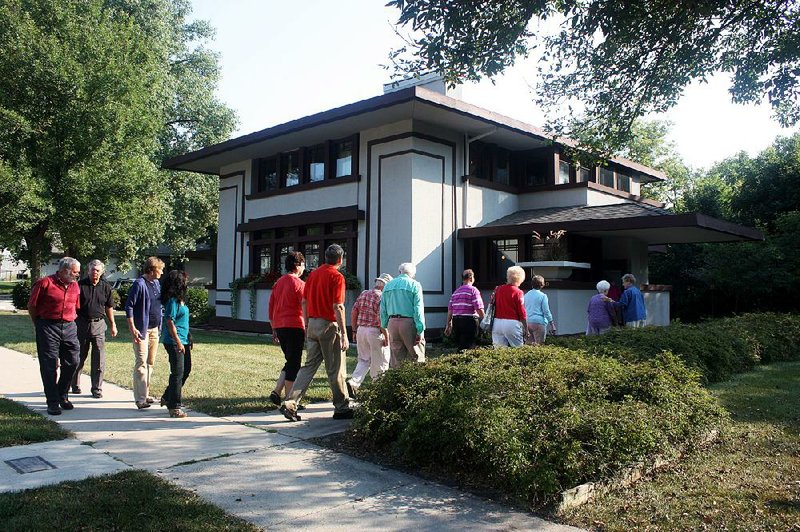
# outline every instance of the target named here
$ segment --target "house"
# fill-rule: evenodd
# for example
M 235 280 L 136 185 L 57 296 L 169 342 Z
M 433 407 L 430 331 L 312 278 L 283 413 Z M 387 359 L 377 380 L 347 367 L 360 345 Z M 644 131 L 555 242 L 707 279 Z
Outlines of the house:
M 382 95 L 271 127 L 165 161 L 163 167 L 219 175 L 220 206 L 216 264 L 210 300 L 216 304 L 218 325 L 242 329 L 267 330 L 268 285 L 261 284 L 233 293 L 230 286 L 238 278 L 280 270 L 285 254 L 293 249 L 304 252 L 309 270 L 317 266 L 327 245 L 336 242 L 346 250 L 346 270 L 368 287 L 380 272 L 395 273 L 400 262 L 411 261 L 418 265 L 417 279 L 423 284 L 428 326 L 432 333 L 445 325 L 448 300 L 466 266 L 475 269 L 478 287 L 487 293 L 503 281 L 506 267 L 517 262 L 546 277 L 552 307 L 560 334 L 584 331 L 586 304 L 598 279 L 619 280 L 622 273 L 633 272 L 644 288 L 650 324 L 669 323 L 669 287 L 648 285 L 648 246 L 681 242 L 716 242 L 761 239 L 759 231 L 698 214 L 676 215 L 640 195 L 641 184 L 665 179 L 663 173 L 625 159 L 612 159 L 603 168 L 584 168 L 567 158 L 570 141 L 551 142 L 544 130 L 469 104 L 455 97 L 439 80 L 422 79 L 423 83 L 387 87 Z

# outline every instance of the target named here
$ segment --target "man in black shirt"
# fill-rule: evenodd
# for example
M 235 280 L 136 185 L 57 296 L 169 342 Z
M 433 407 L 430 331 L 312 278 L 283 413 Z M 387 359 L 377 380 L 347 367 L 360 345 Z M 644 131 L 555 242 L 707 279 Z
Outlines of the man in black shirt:
M 112 293 L 113 289 L 110 284 L 101 278 L 105 268 L 103 263 L 98 260 L 93 260 L 88 265 L 87 277 L 79 281 L 80 295 L 80 306 L 77 312 L 77 331 L 80 344 L 80 361 L 72 382 L 72 394 L 82 393 L 79 384 L 80 375 L 91 347 L 91 392 L 93 398 L 102 398 L 103 375 L 105 366 L 105 334 L 107 327 L 104 317 L 106 317 L 111 326 L 112 337 L 117 336 L 117 329 L 114 318 Z

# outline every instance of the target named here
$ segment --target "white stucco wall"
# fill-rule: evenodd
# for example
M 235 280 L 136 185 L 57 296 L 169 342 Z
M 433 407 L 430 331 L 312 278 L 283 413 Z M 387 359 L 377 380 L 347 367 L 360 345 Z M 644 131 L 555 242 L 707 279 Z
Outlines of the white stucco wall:
M 569 189 L 544 191 L 527 193 L 519 195 L 519 210 L 529 210 L 553 207 L 560 207 L 586 205 L 588 188 L 570 188 Z
M 647 325 L 665 326 L 670 324 L 670 292 L 666 291 L 643 291 L 643 295 L 647 311 Z

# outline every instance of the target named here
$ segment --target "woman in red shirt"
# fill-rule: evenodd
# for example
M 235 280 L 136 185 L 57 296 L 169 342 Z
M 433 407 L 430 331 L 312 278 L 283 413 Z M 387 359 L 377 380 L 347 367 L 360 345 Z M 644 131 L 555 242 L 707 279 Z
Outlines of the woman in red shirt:
M 268 316 L 273 332 L 273 341 L 281 346 L 286 362 L 277 380 L 275 388 L 270 395 L 270 401 L 276 405 L 281 405 L 281 389 L 288 398 L 301 365 L 302 352 L 305 341 L 305 324 L 303 318 L 302 303 L 305 283 L 300 279 L 305 269 L 305 262 L 303 254 L 299 252 L 290 252 L 285 259 L 285 269 L 287 273 L 278 279 L 273 287 L 269 302 Z
M 523 344 L 527 328 L 527 318 L 523 300 L 523 293 L 519 287 L 525 278 L 525 272 L 521 267 L 513 266 L 507 269 L 507 284 L 497 287 L 494 294 L 495 316 L 492 331 L 492 341 L 495 346 L 506 346 L 517 347 Z

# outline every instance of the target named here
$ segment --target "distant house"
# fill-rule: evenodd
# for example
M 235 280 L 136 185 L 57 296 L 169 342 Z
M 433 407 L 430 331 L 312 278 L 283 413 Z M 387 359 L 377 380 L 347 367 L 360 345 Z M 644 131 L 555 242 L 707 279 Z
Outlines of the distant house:
M 6 249 L 0 249 L 0 281 L 11 281 L 23 278 L 28 275 L 28 271 L 27 264 L 23 261 L 18 262 L 14 260 L 10 252 Z
M 669 287 L 649 286 L 648 246 L 683 242 L 715 242 L 762 239 L 756 230 L 698 214 L 674 215 L 655 202 L 640 197 L 640 184 L 664 179 L 663 173 L 625 159 L 613 159 L 603 168 L 584 168 L 566 158 L 567 141 L 553 143 L 541 129 L 452 98 L 439 80 L 426 85 L 389 87 L 383 95 L 265 129 L 165 161 L 163 167 L 220 175 L 220 201 L 216 267 L 210 301 L 215 302 L 219 325 L 256 330 L 266 330 L 268 289 L 256 289 L 255 317 L 250 315 L 249 290 L 240 293 L 237 316 L 232 315 L 231 282 L 246 275 L 280 271 L 284 256 L 292 249 L 304 252 L 309 269 L 318 266 L 326 246 L 335 241 L 346 249 L 346 269 L 368 287 L 380 272 L 395 273 L 400 262 L 411 261 L 418 265 L 417 279 L 423 284 L 428 326 L 434 331 L 444 326 L 449 295 L 460 283 L 460 272 L 467 267 L 476 270 L 477 284 L 486 294 L 505 279 L 506 266 L 517 263 L 546 277 L 552 308 L 561 334 L 584 331 L 586 304 L 600 278 L 618 282 L 622 273 L 633 272 L 645 289 L 649 324 L 669 323 Z M 547 238 L 552 232 L 565 231 L 560 238 Z

